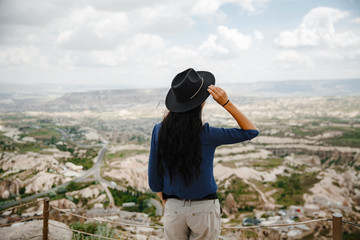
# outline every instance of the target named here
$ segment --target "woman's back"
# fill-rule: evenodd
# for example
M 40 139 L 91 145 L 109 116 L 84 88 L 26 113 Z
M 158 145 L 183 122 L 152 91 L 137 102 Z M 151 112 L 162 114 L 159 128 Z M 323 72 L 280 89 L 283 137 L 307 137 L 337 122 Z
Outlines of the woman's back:
M 257 136 L 259 132 L 253 124 L 229 100 L 224 90 L 215 86 L 215 76 L 209 72 L 201 71 L 197 72 L 193 69 L 188 69 L 175 76 L 165 102 L 169 112 L 160 124 L 155 125 L 152 134 L 148 171 L 149 185 L 152 191 L 156 192 L 165 206 L 164 223 L 164 229 L 165 239 L 218 239 L 221 228 L 221 207 L 216 193 L 217 187 L 213 172 L 214 156 L 216 147 L 225 144 L 230 144 L 249 140 Z M 201 112 L 207 98 L 211 94 L 214 100 L 227 110 L 237 122 L 240 128 L 230 128 L 230 129 L 211 127 L 207 123 L 203 125 L 201 118 Z

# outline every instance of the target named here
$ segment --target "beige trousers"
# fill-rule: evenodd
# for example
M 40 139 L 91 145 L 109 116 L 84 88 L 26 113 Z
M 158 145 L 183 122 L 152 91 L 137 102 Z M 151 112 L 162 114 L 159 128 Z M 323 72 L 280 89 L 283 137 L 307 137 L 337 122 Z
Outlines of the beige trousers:
M 218 199 L 213 200 L 193 201 L 185 201 L 171 198 L 166 200 L 164 215 L 164 229 L 165 239 L 170 240 L 183 240 L 187 239 L 196 240 L 200 239 L 213 240 L 219 239 L 221 228 L 221 216 L 220 205 Z

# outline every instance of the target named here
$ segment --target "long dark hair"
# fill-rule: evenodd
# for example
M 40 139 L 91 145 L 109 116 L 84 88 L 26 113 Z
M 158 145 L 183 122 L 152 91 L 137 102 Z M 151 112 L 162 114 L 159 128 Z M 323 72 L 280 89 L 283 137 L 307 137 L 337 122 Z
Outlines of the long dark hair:
M 159 173 L 164 175 L 166 170 L 169 175 L 171 183 L 174 176 L 180 174 L 182 178 L 187 186 L 194 180 L 194 177 L 198 177 L 200 173 L 200 166 L 202 161 L 200 136 L 202 127 L 202 121 L 201 117 L 202 113 L 202 106 L 201 106 L 189 111 L 181 113 L 169 112 L 163 119 L 158 138 L 158 148 L 157 152 L 158 164 L 157 164 Z

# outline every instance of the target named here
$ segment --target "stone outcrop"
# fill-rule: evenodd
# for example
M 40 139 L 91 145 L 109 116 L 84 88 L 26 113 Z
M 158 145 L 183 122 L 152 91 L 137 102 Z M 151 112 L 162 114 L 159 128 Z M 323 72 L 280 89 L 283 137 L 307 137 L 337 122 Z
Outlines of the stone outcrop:
M 288 145 L 280 144 L 278 145 L 268 145 L 263 147 L 272 152 L 275 156 L 279 156 L 279 157 L 287 155 L 296 154 L 302 154 L 310 156 L 317 156 L 320 158 L 321 162 L 330 165 L 355 166 L 360 165 L 360 148 L 340 147 L 316 146 L 301 144 L 290 144 Z
M 96 198 L 100 195 L 100 191 L 103 189 L 100 190 L 98 186 L 92 186 L 76 191 L 66 193 L 67 196 L 71 196 L 75 198 L 84 198 L 91 199 Z
M 233 214 L 238 212 L 237 204 L 236 203 L 232 194 L 230 193 L 229 193 L 226 198 L 224 207 L 224 211 L 228 213 L 229 214 Z
M 43 227 L 43 220 L 35 220 L 37 221 L 32 221 L 17 225 L 13 225 L 9 227 L 0 228 L 0 233 L 1 239 L 14 240 L 29 240 L 27 239 L 39 240 L 43 239 L 42 235 Z M 48 240 L 72 240 L 72 232 L 66 224 L 52 220 L 49 220 L 49 231 Z
M 17 195 L 20 193 L 20 189 L 24 186 L 24 183 L 19 179 L 18 178 L 14 179 L 2 180 L 0 183 L 0 197 L 4 199 L 6 199 L 10 197 L 12 195 Z
M 57 174 L 50 173 L 46 172 L 40 172 L 31 178 L 24 181 L 24 183 L 26 187 L 25 193 L 34 193 L 51 189 L 53 185 L 58 185 L 63 182 L 64 182 L 64 176 Z
M 147 175 L 148 163 L 148 154 L 140 154 L 142 155 L 131 156 L 125 159 L 120 160 L 116 160 L 109 163 L 109 168 L 104 173 L 104 177 L 109 177 L 115 180 L 118 180 L 127 183 L 127 185 L 135 188 L 141 191 L 145 191 L 148 187 L 148 179 Z
M 1 167 L 4 171 L 8 171 L 12 170 L 19 171 L 24 170 L 31 169 L 35 171 L 46 171 L 49 169 L 57 169 L 59 166 L 59 162 L 53 156 L 47 155 L 42 155 L 37 153 L 31 152 L 24 154 L 12 153 L 6 152 L 2 157 L 1 161 L 0 162 Z

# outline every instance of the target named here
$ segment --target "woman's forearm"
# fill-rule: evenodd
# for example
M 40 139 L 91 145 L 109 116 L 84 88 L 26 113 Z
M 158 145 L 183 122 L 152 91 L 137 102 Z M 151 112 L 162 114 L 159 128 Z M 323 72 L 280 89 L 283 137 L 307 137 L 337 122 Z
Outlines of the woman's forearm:
M 230 101 L 229 100 L 226 93 L 222 88 L 212 85 L 211 84 L 208 88 L 208 92 L 212 95 L 214 99 L 217 103 L 225 108 L 234 118 L 237 122 L 241 129 L 249 129 L 258 130 L 254 124 Z
M 256 126 L 235 106 L 230 100 L 224 107 L 234 118 L 237 122 L 241 129 L 250 129 L 257 130 Z
M 164 206 L 166 202 L 166 199 L 163 198 L 163 192 L 156 192 L 157 195 L 161 200 L 163 204 Z
M 163 193 L 161 192 L 156 192 L 156 193 L 161 200 L 163 201 Z

